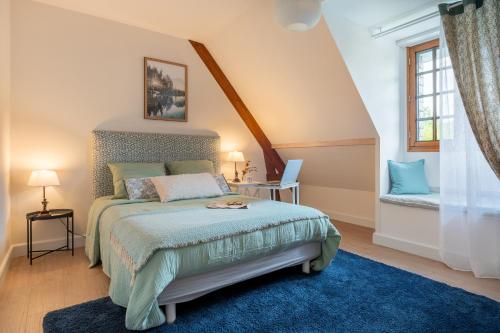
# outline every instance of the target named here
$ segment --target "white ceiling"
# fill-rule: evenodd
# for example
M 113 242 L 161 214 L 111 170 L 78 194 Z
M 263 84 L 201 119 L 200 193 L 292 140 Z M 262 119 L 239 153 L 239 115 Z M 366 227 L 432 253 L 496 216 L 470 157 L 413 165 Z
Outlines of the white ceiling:
M 264 3 L 273 0 L 34 0 L 47 4 L 131 25 L 182 38 L 204 41 L 215 35 L 235 21 L 251 8 L 259 6 L 264 10 L 268 10 L 272 7 Z M 404 17 L 416 11 L 436 5 L 444 0 L 326 0 L 335 4 L 339 15 L 342 15 L 356 24 L 370 28 Z
M 410 15 L 413 12 L 433 6 L 435 6 L 437 11 L 437 5 L 445 0 L 357 0 L 353 1 L 337 0 L 326 0 L 333 2 L 340 14 L 356 24 L 370 28 Z
M 186 39 L 204 40 L 210 36 L 215 34 L 235 20 L 252 6 L 258 6 L 262 0 L 135 0 L 35 0 L 43 3 L 107 19 Z

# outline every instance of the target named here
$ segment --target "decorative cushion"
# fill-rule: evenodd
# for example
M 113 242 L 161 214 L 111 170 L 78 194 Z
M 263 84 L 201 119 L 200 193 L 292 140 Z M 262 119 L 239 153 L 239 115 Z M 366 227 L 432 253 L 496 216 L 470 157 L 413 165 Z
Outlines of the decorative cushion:
M 187 174 L 167 176 L 153 177 L 151 179 L 159 195 L 161 202 L 167 202 L 177 200 L 203 198 L 220 196 L 224 194 L 212 174 L 206 173 L 200 173 L 198 174 Z
M 183 161 L 175 161 L 167 162 L 166 165 L 171 175 L 189 174 L 206 173 L 214 174 L 215 172 L 214 166 L 212 161 L 208 160 L 187 160 Z
M 222 174 L 218 175 L 215 175 L 214 177 L 222 192 L 227 193 L 228 193 L 232 192 L 229 185 L 228 186 L 227 180 L 226 180 L 224 175 Z
M 165 167 L 163 163 L 109 163 L 108 166 L 112 174 L 113 178 L 114 194 L 113 199 L 127 198 L 127 192 L 125 187 L 124 180 L 130 178 L 144 178 L 165 175 Z
M 397 162 L 389 160 L 388 162 L 391 185 L 391 189 L 390 194 L 430 194 L 430 189 L 427 182 L 424 168 L 425 160 L 422 159 L 414 162 Z
M 159 199 L 159 196 L 157 192 L 155 187 L 150 178 L 129 178 L 124 181 L 129 200 L 138 199 Z

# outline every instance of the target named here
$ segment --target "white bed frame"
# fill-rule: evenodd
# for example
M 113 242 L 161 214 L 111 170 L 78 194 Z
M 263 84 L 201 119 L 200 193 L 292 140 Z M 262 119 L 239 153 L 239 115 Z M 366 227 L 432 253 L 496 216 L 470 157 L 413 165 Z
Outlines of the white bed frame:
M 321 252 L 321 242 L 312 242 L 303 244 L 288 250 L 242 263 L 238 263 L 229 267 L 175 280 L 168 285 L 158 297 L 158 302 L 164 310 L 169 324 L 173 323 L 176 318 L 176 304 L 193 300 L 206 294 L 224 287 L 259 276 L 284 268 L 300 264 L 302 265 L 302 271 L 307 274 L 310 273 L 310 261 L 320 256 Z
M 218 136 L 186 135 L 158 133 L 121 132 L 101 130 L 94 130 L 91 137 L 92 173 L 92 193 L 94 199 L 106 195 L 113 194 L 112 176 L 107 166 L 108 163 L 125 162 L 166 162 L 176 160 L 200 160 L 205 159 L 213 161 L 216 172 L 220 172 L 220 141 Z M 176 304 L 189 301 L 221 288 L 287 267 L 302 264 L 302 271 L 309 274 L 310 268 L 310 261 L 321 255 L 321 243 L 317 242 L 301 243 L 292 248 L 262 257 L 258 257 L 250 261 L 238 262 L 228 267 L 178 279 L 169 284 L 158 297 L 158 304 L 165 308 L 168 323 L 174 323 L 176 316 Z

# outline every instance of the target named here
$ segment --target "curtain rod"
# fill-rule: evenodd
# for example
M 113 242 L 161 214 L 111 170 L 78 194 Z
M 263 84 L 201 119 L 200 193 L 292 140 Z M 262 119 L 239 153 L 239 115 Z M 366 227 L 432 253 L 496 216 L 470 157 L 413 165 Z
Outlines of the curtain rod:
M 447 8 L 448 10 L 459 6 L 463 4 L 463 1 L 459 1 L 448 5 Z
M 434 11 L 436 12 L 429 13 L 414 19 L 398 25 L 383 31 L 380 31 L 376 33 L 372 33 L 372 38 L 376 39 L 406 28 L 428 20 L 433 18 L 439 16 L 439 11 Z M 463 4 L 462 0 L 446 6 L 448 10 L 459 6 Z M 381 27 L 378 29 L 382 29 Z

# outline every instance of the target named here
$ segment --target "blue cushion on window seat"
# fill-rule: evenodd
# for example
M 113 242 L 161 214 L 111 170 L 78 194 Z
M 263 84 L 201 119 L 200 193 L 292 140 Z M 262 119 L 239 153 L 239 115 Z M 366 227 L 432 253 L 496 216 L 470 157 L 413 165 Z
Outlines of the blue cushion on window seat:
M 425 161 L 426 160 L 422 159 L 414 162 L 397 162 L 390 160 L 388 162 L 389 172 L 391 183 L 391 187 L 390 194 L 429 194 L 430 190 L 426 179 L 424 167 Z

